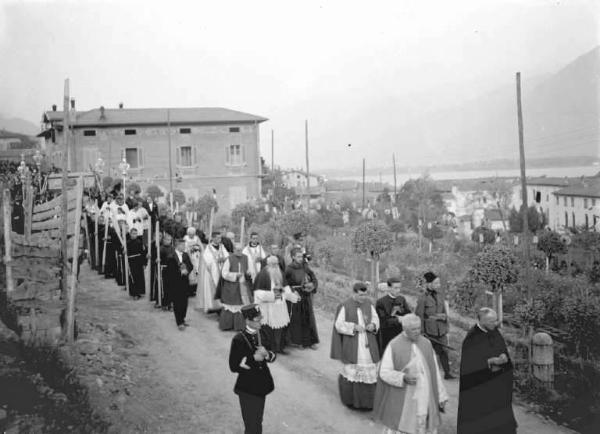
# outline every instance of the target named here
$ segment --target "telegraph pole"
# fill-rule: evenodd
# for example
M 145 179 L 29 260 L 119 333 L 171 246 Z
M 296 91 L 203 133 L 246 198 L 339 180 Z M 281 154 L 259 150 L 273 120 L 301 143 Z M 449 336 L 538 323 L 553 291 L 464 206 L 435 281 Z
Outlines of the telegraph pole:
M 394 205 L 396 203 L 397 195 L 397 182 L 396 167 L 395 154 L 393 153 L 392 157 L 393 157 L 394 183 L 394 197 L 393 201 Z
M 62 274 L 61 287 L 63 296 L 67 296 L 68 286 L 69 267 L 68 256 L 67 238 L 68 232 L 68 191 L 67 187 L 68 181 L 69 147 L 69 122 L 70 82 L 68 77 L 64 82 L 63 118 L 63 132 L 64 152 L 62 156 L 62 192 L 61 215 L 62 220 L 61 225 L 61 243 L 62 265 Z M 77 260 L 77 252 L 74 252 L 73 262 Z
M 309 121 L 305 120 L 305 138 L 306 160 L 306 169 L 307 183 L 306 187 L 307 193 L 307 212 L 309 212 L 310 206 L 310 183 L 309 160 L 309 155 L 308 132 L 308 122 Z
M 274 173 L 274 132 L 275 131 L 271 130 L 271 165 L 272 177 Z
M 170 115 L 170 111 L 171 110 L 167 109 L 167 118 L 168 138 L 168 142 L 169 160 L 168 158 L 169 164 L 169 177 L 170 193 L 174 192 L 173 191 L 173 186 L 172 165 L 172 149 L 171 136 Z
M 521 189 L 522 191 L 522 204 L 521 208 L 523 213 L 522 220 L 523 228 L 524 250 L 526 265 L 527 268 L 529 265 L 529 258 L 530 254 L 529 244 L 527 237 L 529 231 L 527 213 L 528 200 L 526 176 L 525 154 L 524 147 L 524 138 L 522 112 L 521 95 L 521 83 L 520 72 L 516 72 L 516 79 L 517 101 L 518 129 L 520 162 Z
M 362 173 L 362 207 L 364 211 L 365 205 L 365 158 L 363 158 Z

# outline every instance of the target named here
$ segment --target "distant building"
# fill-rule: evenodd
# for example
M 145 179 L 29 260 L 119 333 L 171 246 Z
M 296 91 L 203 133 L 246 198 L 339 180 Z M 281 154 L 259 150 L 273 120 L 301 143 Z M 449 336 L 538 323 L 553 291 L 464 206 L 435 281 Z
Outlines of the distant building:
M 554 219 L 552 229 L 565 228 L 579 228 L 592 229 L 597 228 L 600 223 L 600 180 L 596 179 L 592 179 L 579 185 L 571 186 L 560 189 L 553 193 L 556 212 L 550 215 L 556 214 Z
M 21 154 L 26 158 L 34 154 L 36 150 L 40 148 L 39 140 L 22 134 L 10 132 L 5 130 L 0 130 L 0 159 L 2 160 L 21 161 Z
M 105 162 L 105 175 L 119 177 L 118 165 L 123 157 L 131 167 L 127 175 L 144 188 L 150 184 L 158 185 L 167 191 L 172 181 L 173 189 L 181 189 L 188 196 L 197 197 L 207 194 L 216 194 L 220 209 L 226 211 L 240 203 L 259 198 L 261 193 L 261 169 L 259 149 L 259 125 L 268 119 L 258 116 L 223 108 L 183 108 L 107 109 L 102 107 L 86 111 L 76 111 L 72 108 L 70 117 L 73 130 L 72 152 L 68 167 L 69 171 L 90 171 L 100 156 Z M 58 167 L 62 167 L 62 156 L 65 151 L 63 139 L 63 112 L 54 110 L 43 113 L 44 131 L 39 135 L 46 138 L 52 161 Z
M 309 179 L 310 181 L 310 195 L 312 199 L 322 197 L 325 192 L 325 181 L 324 177 L 314 174 L 310 174 L 308 177 L 306 172 L 301 170 L 287 170 L 282 172 L 282 181 L 286 187 L 294 190 L 298 196 L 307 196 L 307 187 Z

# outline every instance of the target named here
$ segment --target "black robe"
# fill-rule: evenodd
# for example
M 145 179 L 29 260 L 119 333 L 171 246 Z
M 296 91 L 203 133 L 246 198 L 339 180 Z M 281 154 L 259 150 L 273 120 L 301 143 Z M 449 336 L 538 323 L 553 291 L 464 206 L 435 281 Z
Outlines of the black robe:
M 494 372 L 488 367 L 487 360 L 503 353 L 509 356 L 504 339 L 498 330 L 485 332 L 476 324 L 468 333 L 463 342 L 460 372 L 460 386 L 457 434 L 504 434 L 515 433 L 517 426 L 512 407 L 513 365 L 509 358 L 508 363 L 502 365 L 500 371 Z
M 145 277 L 144 268 L 147 262 L 147 250 L 143 243 L 143 241 L 139 236 L 135 239 L 128 239 L 127 244 L 127 250 L 129 261 L 129 294 L 132 296 L 140 296 L 145 294 Z
M 106 262 L 104 270 L 105 278 L 112 278 L 116 277 L 118 270 L 117 271 L 118 266 L 117 262 L 116 251 L 120 243 L 115 230 L 113 226 L 109 226 L 106 241 Z
M 393 298 L 386 294 L 385 296 L 378 299 L 375 307 L 380 321 L 379 340 L 379 344 L 380 354 L 382 354 L 389 342 L 396 336 L 402 332 L 402 325 L 399 323 L 397 315 L 404 315 L 411 312 L 404 297 L 400 296 Z
M 162 297 L 161 303 L 162 307 L 167 307 L 171 304 L 172 300 L 170 288 L 169 276 L 167 272 L 167 266 L 173 255 L 175 255 L 175 248 L 171 245 L 162 245 L 160 248 L 161 274 L 162 280 Z
M 103 256 L 104 246 L 104 239 L 105 225 L 103 224 L 99 224 L 98 227 L 98 257 L 97 270 L 99 274 L 102 274 L 103 264 L 102 260 Z
M 288 329 L 289 335 L 289 339 L 292 344 L 299 345 L 306 347 L 319 343 L 317 328 L 313 307 L 313 294 L 317 292 L 318 282 L 316 277 L 308 265 L 292 263 L 286 268 L 285 275 L 285 279 L 289 286 L 301 296 L 301 299 L 295 304 L 288 302 L 288 310 L 290 314 L 290 323 Z M 309 292 L 304 291 L 301 287 L 308 282 L 312 282 L 314 286 L 313 290 Z
M 252 335 L 245 330 L 236 334 L 232 340 L 229 357 L 229 366 L 231 371 L 238 374 L 234 389 L 236 394 L 241 392 L 262 397 L 270 393 L 274 390 L 274 383 L 267 362 L 273 362 L 276 358 L 275 354 L 271 352 L 271 346 L 267 336 L 262 330 L 258 330 L 261 335 L 261 343 L 269 353 L 268 359 L 260 362 L 254 360 L 253 356 L 256 351 L 258 342 L 255 335 Z M 240 367 L 241 361 L 246 358 L 245 364 L 251 369 L 245 369 Z
M 157 276 L 158 278 L 157 265 L 157 251 L 156 244 L 153 240 L 150 247 L 150 265 L 151 269 L 150 274 L 150 301 L 159 302 L 157 301 L 158 295 L 158 283 Z

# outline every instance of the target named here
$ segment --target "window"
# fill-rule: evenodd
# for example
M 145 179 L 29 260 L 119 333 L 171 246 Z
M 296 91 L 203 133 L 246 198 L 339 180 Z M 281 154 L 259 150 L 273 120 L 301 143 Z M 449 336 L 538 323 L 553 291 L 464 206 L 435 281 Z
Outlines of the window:
M 246 163 L 245 158 L 245 146 L 240 144 L 230 145 L 226 146 L 226 165 L 231 166 L 241 166 Z
M 136 130 L 134 129 L 125 129 L 124 132 L 125 135 L 136 135 Z
M 536 193 L 535 191 L 535 201 L 536 203 L 540 203 L 541 201 L 541 192 L 537 191 Z
M 546 202 L 549 202 L 550 201 L 549 197 L 550 197 L 548 193 L 546 196 Z
M 589 218 L 587 214 L 585 214 L 585 229 L 587 230 L 589 227 Z
M 83 135 L 86 136 L 96 136 L 96 131 L 94 130 L 84 130 Z
M 138 169 L 143 167 L 142 152 L 142 148 L 125 148 L 125 157 L 127 162 L 130 166 L 130 169 Z
M 575 207 L 575 201 L 574 199 L 576 198 L 572 197 L 571 198 L 571 207 Z
M 179 130 L 180 134 L 191 134 L 191 128 L 180 128 Z
M 592 198 L 592 206 L 596 206 L 596 199 L 594 198 Z
M 230 127 L 229 130 L 230 133 L 238 133 L 240 132 L 240 128 L 238 127 Z
M 576 221 L 574 212 L 572 212 L 572 227 L 575 228 L 576 226 Z
M 567 198 L 568 197 L 564 196 L 564 205 L 566 208 L 567 204 Z
M 584 198 L 584 208 L 587 209 L 588 207 L 588 198 Z
M 556 196 L 556 204 L 558 207 L 559 203 L 559 198 L 560 197 Z
M 196 163 L 196 154 L 195 149 L 191 146 L 180 146 L 177 151 L 177 165 L 181 167 L 193 167 Z
M 568 214 L 569 213 L 565 212 L 565 227 L 568 227 L 569 226 L 568 221 Z

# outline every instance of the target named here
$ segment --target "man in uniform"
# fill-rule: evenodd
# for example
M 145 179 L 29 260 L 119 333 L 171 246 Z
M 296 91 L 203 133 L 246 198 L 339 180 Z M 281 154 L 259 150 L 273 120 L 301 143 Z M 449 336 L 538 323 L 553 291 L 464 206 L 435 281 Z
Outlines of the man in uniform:
M 429 271 L 423 275 L 427 291 L 419 297 L 415 313 L 421 318 L 423 331 L 424 335 L 431 340 L 432 345 L 440 360 L 440 362 L 445 373 L 445 379 L 454 379 L 455 377 L 451 375 L 447 347 L 448 343 L 448 339 L 447 335 L 449 330 L 448 319 L 448 314 L 446 304 L 442 295 L 439 291 L 441 287 L 440 279 L 433 272 Z
M 274 390 L 274 383 L 267 363 L 275 362 L 276 356 L 270 349 L 270 343 L 267 337 L 261 330 L 261 312 L 255 304 L 244 306 L 241 311 L 245 321 L 245 329 L 237 334 L 232 340 L 229 358 L 229 366 L 231 371 L 238 374 L 234 389 L 234 393 L 238 394 L 246 434 L 262 434 L 262 425 L 266 396 Z

